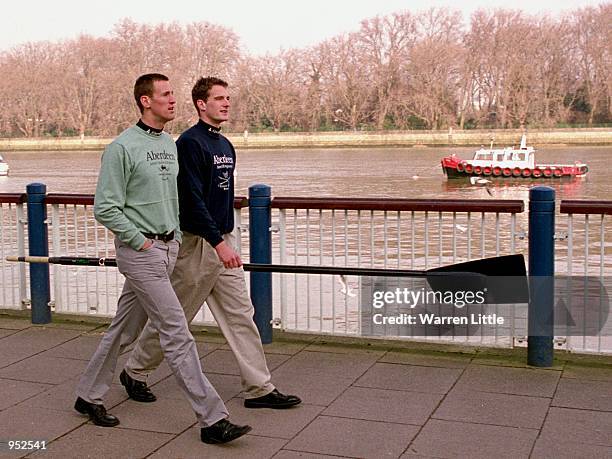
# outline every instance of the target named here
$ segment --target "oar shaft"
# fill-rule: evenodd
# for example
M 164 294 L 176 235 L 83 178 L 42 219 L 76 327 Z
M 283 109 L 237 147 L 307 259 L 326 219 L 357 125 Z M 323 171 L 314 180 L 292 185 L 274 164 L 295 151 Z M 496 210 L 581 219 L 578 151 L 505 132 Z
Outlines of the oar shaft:
M 401 277 L 405 276 L 424 277 L 428 275 L 427 271 L 405 270 L 391 270 L 372 268 L 358 268 L 334 266 L 279 265 L 280 264 L 259 264 L 245 263 L 243 266 L 244 270 L 254 272 L 270 272 L 304 274 L 354 275 L 363 276 L 382 276 Z M 42 263 L 69 265 L 94 266 L 116 266 L 116 259 L 112 258 L 65 257 L 22 256 L 24 257 L 10 256 L 5 260 L 17 262 Z
M 38 263 L 42 263 L 66 265 L 93 266 L 116 266 L 116 260 L 112 258 L 76 257 L 55 257 L 33 256 L 8 256 L 5 260 L 16 262 Z
M 246 263 L 242 266 L 246 271 L 257 272 L 272 272 L 302 274 L 319 274 L 342 275 L 348 275 L 367 276 L 374 277 L 378 276 L 397 277 L 405 277 L 409 276 L 416 277 L 425 277 L 429 275 L 427 271 L 407 270 L 393 270 L 373 268 L 358 268 L 335 266 L 318 266 L 296 265 L 262 264 L 254 264 Z

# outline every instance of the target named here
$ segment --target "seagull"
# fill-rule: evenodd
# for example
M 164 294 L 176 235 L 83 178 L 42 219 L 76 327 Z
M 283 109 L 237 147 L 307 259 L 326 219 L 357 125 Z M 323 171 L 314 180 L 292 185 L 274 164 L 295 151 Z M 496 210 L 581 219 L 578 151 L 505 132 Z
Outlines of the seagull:
M 339 277 L 339 281 L 342 286 L 341 290 L 340 288 L 340 293 L 344 294 L 346 296 L 351 297 L 355 297 L 356 295 L 357 294 L 353 293 L 351 287 L 347 284 L 345 275 L 340 275 Z
M 484 186 L 487 193 L 491 196 L 493 196 L 493 194 L 488 185 L 490 183 L 492 183 L 491 180 L 474 176 L 470 176 L 470 182 L 473 186 L 474 185 Z
M 457 229 L 461 232 L 465 232 L 467 231 L 467 227 L 463 226 L 464 225 L 455 224 L 455 228 Z
M 474 185 L 478 184 L 479 185 L 485 185 L 489 183 L 492 183 L 491 180 L 474 176 L 471 176 L 470 179 L 471 184 Z

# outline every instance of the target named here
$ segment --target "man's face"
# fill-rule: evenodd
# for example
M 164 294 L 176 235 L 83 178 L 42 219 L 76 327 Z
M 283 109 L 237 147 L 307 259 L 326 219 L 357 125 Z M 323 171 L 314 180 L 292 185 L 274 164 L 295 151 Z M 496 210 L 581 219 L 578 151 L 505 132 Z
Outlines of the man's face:
M 219 127 L 221 123 L 227 121 L 229 117 L 230 97 L 227 88 L 220 85 L 214 85 L 210 90 L 208 98 L 205 102 L 199 100 L 200 114 L 202 120 L 214 126 Z
M 165 123 L 174 119 L 175 117 L 175 109 L 176 99 L 174 95 L 172 87 L 168 81 L 154 81 L 153 96 L 144 96 L 142 101 L 145 108 L 150 108 L 150 114 L 153 119 L 159 122 Z

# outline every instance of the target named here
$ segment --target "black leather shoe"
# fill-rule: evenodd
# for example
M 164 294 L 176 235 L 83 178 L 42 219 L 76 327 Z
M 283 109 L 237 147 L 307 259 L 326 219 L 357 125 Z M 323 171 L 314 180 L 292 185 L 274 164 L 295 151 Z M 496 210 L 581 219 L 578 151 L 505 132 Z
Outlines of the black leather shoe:
M 244 404 L 245 408 L 261 408 L 284 409 L 300 404 L 302 400 L 298 397 L 293 395 L 287 395 L 280 393 L 276 388 L 272 392 L 261 397 L 250 399 L 245 399 Z
M 241 426 L 233 424 L 226 419 L 222 419 L 211 426 L 207 427 L 201 429 L 201 441 L 208 444 L 220 444 L 229 442 L 242 436 L 252 430 L 251 426 L 245 425 L 246 426 Z
M 105 407 L 100 404 L 93 404 L 86 401 L 79 397 L 78 397 L 74 406 L 75 410 L 82 414 L 87 414 L 92 422 L 98 426 L 111 427 L 118 425 L 120 422 L 117 417 L 107 413 Z
M 146 382 L 139 381 L 134 379 L 129 376 L 124 369 L 120 375 L 120 382 L 125 388 L 130 398 L 136 401 L 146 403 L 156 402 L 156 397 L 151 391 L 148 387 Z

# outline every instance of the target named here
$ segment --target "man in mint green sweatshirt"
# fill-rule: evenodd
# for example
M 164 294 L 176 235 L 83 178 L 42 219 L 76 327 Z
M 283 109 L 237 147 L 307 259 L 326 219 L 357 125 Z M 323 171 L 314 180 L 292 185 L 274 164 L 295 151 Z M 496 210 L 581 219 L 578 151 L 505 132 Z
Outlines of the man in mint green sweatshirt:
M 77 389 L 76 411 L 89 416 L 96 425 L 111 427 L 119 424 L 119 419 L 106 412 L 102 399 L 111 385 L 118 357 L 125 348 L 136 340 L 148 319 L 159 334 L 162 348 L 167 362 L 194 411 L 201 426 L 201 439 L 206 443 L 225 443 L 246 434 L 252 427 L 234 425 L 227 420 L 228 412 L 222 400 L 202 372 L 197 349 L 182 308 L 171 285 L 169 277 L 174 267 L 181 238 L 178 215 L 178 199 L 176 179 L 178 171 L 177 152 L 172 138 L 163 131 L 164 125 L 175 117 L 174 111 L 176 100 L 167 77 L 160 74 L 146 74 L 137 79 L 134 89 L 134 96 L 142 115 L 138 123 L 127 129 L 105 149 L 95 196 L 94 213 L 97 220 L 115 234 L 115 244 L 118 269 L 125 277 L 125 284 L 117 305 L 117 312 L 80 380 Z M 124 372 L 120 376 L 121 383 L 130 391 L 139 391 L 142 396 L 155 397 L 144 385 Z

